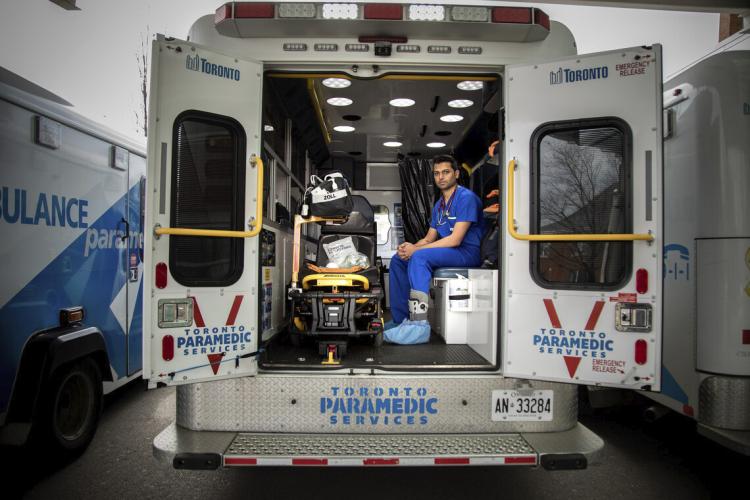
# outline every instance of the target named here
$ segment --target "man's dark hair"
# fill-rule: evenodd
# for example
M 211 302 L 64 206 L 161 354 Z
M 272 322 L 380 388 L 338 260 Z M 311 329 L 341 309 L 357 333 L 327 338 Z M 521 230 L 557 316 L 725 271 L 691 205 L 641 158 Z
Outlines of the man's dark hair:
M 442 163 L 450 163 L 452 168 L 454 171 L 459 169 L 458 163 L 453 157 L 449 155 L 442 154 L 434 157 L 433 160 L 433 166 Z

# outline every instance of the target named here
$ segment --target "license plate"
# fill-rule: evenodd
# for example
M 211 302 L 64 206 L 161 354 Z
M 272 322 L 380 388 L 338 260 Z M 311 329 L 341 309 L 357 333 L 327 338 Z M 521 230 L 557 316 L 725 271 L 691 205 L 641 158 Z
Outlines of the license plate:
M 493 421 L 551 421 L 553 418 L 553 390 L 546 390 L 526 391 L 522 392 L 513 390 L 497 390 L 492 392 L 492 400 L 491 417 Z

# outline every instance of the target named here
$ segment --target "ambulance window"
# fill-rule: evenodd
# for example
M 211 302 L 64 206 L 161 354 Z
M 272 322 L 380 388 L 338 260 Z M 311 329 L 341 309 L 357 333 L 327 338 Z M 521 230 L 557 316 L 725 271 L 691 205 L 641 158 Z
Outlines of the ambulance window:
M 532 136 L 533 180 L 532 212 L 535 216 L 533 231 L 540 234 L 599 234 L 631 232 L 631 134 L 628 125 L 618 119 L 603 119 L 542 125 Z M 632 264 L 632 242 L 567 242 L 540 242 L 532 244 L 531 266 L 534 279 L 544 288 L 616 289 L 624 285 L 630 276 Z
M 174 123 L 171 205 L 171 227 L 226 230 L 243 230 L 245 168 L 243 168 L 246 151 L 246 137 L 242 126 L 232 118 L 196 111 L 187 111 L 178 116 Z M 242 253 L 244 244 L 242 238 L 189 237 L 170 236 L 170 264 L 172 275 L 183 286 L 226 286 L 238 281 L 243 269 Z

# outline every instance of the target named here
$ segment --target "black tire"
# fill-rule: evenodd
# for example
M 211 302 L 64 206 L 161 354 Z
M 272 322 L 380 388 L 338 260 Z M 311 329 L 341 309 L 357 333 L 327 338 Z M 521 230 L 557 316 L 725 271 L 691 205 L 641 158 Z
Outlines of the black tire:
M 102 378 L 98 368 L 93 361 L 87 358 L 64 366 L 57 370 L 48 381 L 42 395 L 40 411 L 34 421 L 35 431 L 39 444 L 45 445 L 55 454 L 62 457 L 79 455 L 86 449 L 95 435 L 102 409 Z

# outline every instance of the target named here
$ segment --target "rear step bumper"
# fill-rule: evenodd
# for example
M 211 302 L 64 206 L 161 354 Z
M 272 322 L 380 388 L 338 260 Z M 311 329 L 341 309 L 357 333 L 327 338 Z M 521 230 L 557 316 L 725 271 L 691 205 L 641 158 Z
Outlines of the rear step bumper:
M 595 462 L 603 446 L 601 438 L 579 423 L 568 431 L 548 433 L 466 434 L 370 434 L 300 434 L 216 432 L 187 430 L 173 423 L 156 437 L 153 444 L 155 457 L 162 461 L 171 462 L 176 469 L 216 469 L 220 467 L 257 466 L 380 466 L 489 465 L 542 466 L 547 469 L 582 469 Z

